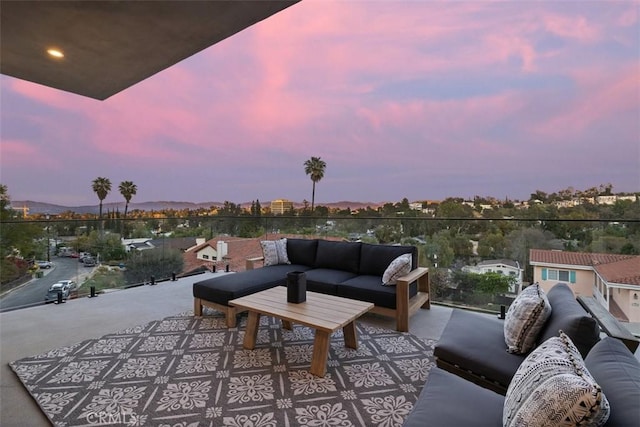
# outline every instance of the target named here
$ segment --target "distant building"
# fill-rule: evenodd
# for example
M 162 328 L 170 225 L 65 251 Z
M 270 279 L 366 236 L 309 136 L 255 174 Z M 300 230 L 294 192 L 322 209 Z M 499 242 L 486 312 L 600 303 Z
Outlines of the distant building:
M 226 257 L 228 253 L 228 244 L 220 239 L 216 241 L 209 241 L 188 250 L 193 251 L 196 255 L 196 259 L 205 261 L 216 262 L 222 262 L 224 257 Z M 215 242 L 215 248 L 213 245 Z
M 533 268 L 533 278 L 547 291 L 558 282 L 568 283 L 575 295 L 593 296 L 614 316 L 620 320 L 630 322 L 640 322 L 640 256 L 628 255 L 593 253 L 571 252 L 555 250 L 548 250 L 530 249 L 530 263 Z
M 285 199 L 278 199 L 271 201 L 270 209 L 273 214 L 279 214 L 281 215 L 290 212 L 293 208 L 293 202 Z

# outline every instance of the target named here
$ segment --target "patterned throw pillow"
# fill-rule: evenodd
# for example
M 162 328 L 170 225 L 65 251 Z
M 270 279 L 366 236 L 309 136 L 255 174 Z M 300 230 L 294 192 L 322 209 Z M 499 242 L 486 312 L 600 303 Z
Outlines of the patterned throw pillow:
M 504 335 L 508 353 L 526 354 L 535 346 L 538 336 L 551 314 L 552 309 L 545 292 L 537 283 L 529 286 L 522 291 L 511 304 L 507 312 L 504 323 Z
M 403 254 L 394 259 L 389 265 L 383 274 L 382 281 L 383 286 L 395 285 L 397 283 L 397 279 L 407 274 L 411 271 L 411 265 L 412 261 L 411 254 L 407 253 L 408 254 Z
M 290 264 L 287 253 L 287 238 L 283 238 L 278 240 L 272 241 L 260 241 L 263 252 L 264 262 L 264 266 L 283 264 Z
M 507 390 L 503 412 L 503 427 L 512 427 L 525 425 L 529 427 L 584 426 L 602 426 L 608 419 L 610 412 L 610 406 L 601 389 L 588 371 L 579 352 L 569 337 L 560 331 L 560 337 L 551 337 L 528 355 L 516 372 Z

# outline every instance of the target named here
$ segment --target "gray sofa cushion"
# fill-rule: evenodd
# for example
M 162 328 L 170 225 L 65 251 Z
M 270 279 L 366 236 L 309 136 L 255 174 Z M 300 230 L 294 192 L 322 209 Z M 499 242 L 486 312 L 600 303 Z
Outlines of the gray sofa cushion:
M 413 246 L 376 245 L 363 243 L 361 248 L 360 257 L 359 274 L 377 276 L 382 277 L 386 269 L 393 260 L 402 254 L 409 253 L 412 255 L 412 269 L 416 268 L 418 264 L 417 255 L 417 248 Z
M 498 319 L 494 316 L 481 314 L 463 310 L 453 310 L 451 317 L 443 332 L 440 340 L 434 349 L 434 355 L 438 358 L 451 364 L 457 365 L 464 369 L 498 382 L 502 386 L 506 389 L 517 369 L 524 359 L 526 355 L 508 353 L 503 334 L 503 321 Z
M 361 243 L 353 242 L 330 241 L 324 240 L 319 240 L 318 243 L 314 268 L 320 268 L 338 270 L 357 274 L 359 268 Z
M 438 368 L 433 368 L 430 372 L 425 385 L 412 411 L 406 419 L 402 427 L 426 427 L 479 426 L 502 426 L 502 419 L 504 398 L 503 396 L 443 370 Z
M 310 268 L 304 265 L 288 264 L 280 264 L 246 271 L 241 274 L 228 274 L 197 282 L 193 284 L 193 297 L 224 305 L 228 305 L 228 301 L 237 298 L 277 286 L 286 283 L 286 276 L 288 272 L 295 271 L 305 271 Z
M 547 294 L 547 297 L 552 307 L 552 311 L 550 316 L 540 334 L 538 343 L 543 342 L 550 338 L 558 335 L 560 330 L 567 334 L 584 358 L 588 353 L 594 344 L 598 342 L 600 331 L 596 320 L 589 315 L 576 300 L 574 294 L 566 283 L 558 283 L 551 288 Z
M 337 296 L 371 302 L 380 307 L 384 307 L 392 309 L 396 309 L 396 297 L 395 286 L 381 286 L 381 277 L 369 275 L 359 275 L 343 282 L 337 287 Z M 412 297 L 417 294 L 417 285 L 415 282 L 409 285 L 409 296 Z
M 605 426 L 640 426 L 640 363 L 621 341 L 610 337 L 605 337 L 593 347 L 585 359 L 586 368 L 602 389 L 610 405 L 610 416 Z
M 337 292 L 338 284 L 356 276 L 355 274 L 347 271 L 319 268 L 318 268 L 305 271 L 306 276 L 307 288 L 308 291 L 316 292 L 334 295 L 338 295 Z
M 287 252 L 289 260 L 292 264 L 304 265 L 310 267 L 314 267 L 318 242 L 318 239 L 299 239 L 287 238 Z

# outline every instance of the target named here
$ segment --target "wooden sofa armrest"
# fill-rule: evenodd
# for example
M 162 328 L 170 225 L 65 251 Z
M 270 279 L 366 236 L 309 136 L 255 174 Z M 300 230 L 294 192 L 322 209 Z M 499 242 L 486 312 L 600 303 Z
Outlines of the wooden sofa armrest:
M 398 278 L 396 283 L 400 284 L 401 282 L 406 283 L 406 285 L 410 284 L 428 274 L 428 268 L 418 267 L 406 275 Z M 426 289 L 420 289 L 419 287 L 418 291 L 429 292 L 428 288 Z
M 420 308 L 430 308 L 428 269 L 426 268 L 418 267 L 406 275 L 397 279 L 396 286 L 396 306 L 395 310 L 396 324 L 396 330 L 403 332 L 409 332 L 409 317 Z M 415 297 L 409 298 L 409 285 L 417 281 L 418 292 Z
M 637 338 L 627 329 L 593 297 L 582 296 L 578 296 L 577 299 L 582 306 L 598 323 L 600 327 L 607 335 L 620 340 L 627 346 L 632 353 L 634 354 L 640 343 L 640 340 Z
M 264 257 L 262 256 L 258 257 L 247 258 L 245 262 L 246 262 L 245 267 L 246 270 L 251 270 L 255 268 L 256 266 L 255 264 L 261 261 L 264 261 Z

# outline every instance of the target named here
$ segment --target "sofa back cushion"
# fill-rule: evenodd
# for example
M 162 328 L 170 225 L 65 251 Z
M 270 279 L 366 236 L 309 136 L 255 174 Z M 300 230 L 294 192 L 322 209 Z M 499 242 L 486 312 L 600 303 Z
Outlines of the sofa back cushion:
M 413 246 L 398 246 L 362 243 L 360 259 L 359 274 L 364 275 L 382 276 L 390 263 L 400 255 L 408 253 L 412 255 L 412 270 L 418 267 L 418 254 L 417 247 Z
M 349 242 L 322 240 L 318 240 L 318 244 L 314 268 L 322 268 L 340 270 L 357 274 L 359 268 L 361 243 L 355 242 Z
M 297 239 L 287 238 L 287 252 L 288 258 L 291 264 L 302 265 L 313 267 L 315 262 L 317 249 L 318 239 Z
M 593 347 L 585 359 L 586 367 L 602 389 L 609 402 L 611 410 L 610 416 L 605 426 L 640 426 L 640 366 L 640 362 L 619 339 L 605 337 Z
M 582 357 L 586 357 L 589 351 L 599 340 L 600 331 L 595 319 L 588 314 L 577 301 L 572 291 L 566 283 L 558 283 L 551 288 L 547 294 L 547 297 L 552 308 L 551 314 L 539 337 L 538 342 L 543 342 L 550 338 L 558 335 L 561 329 L 572 341 L 581 353 Z

